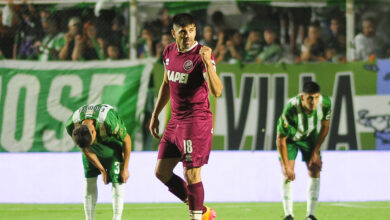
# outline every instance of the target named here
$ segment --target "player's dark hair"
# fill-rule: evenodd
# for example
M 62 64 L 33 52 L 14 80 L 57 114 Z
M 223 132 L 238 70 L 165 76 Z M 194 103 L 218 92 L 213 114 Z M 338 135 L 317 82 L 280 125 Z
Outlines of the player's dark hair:
M 306 93 L 310 94 L 319 93 L 320 91 L 320 86 L 316 83 L 313 81 L 307 81 L 309 82 L 305 82 L 303 88 L 303 92 Z
M 87 125 L 80 125 L 80 126 L 74 129 L 72 133 L 72 138 L 76 145 L 77 145 L 81 148 L 84 148 L 89 146 L 92 140 L 92 136 L 89 129 Z
M 195 25 L 195 21 L 192 15 L 185 13 L 181 13 L 183 14 L 178 14 L 173 17 L 173 19 L 172 24 L 180 27 L 184 27 L 193 24 Z

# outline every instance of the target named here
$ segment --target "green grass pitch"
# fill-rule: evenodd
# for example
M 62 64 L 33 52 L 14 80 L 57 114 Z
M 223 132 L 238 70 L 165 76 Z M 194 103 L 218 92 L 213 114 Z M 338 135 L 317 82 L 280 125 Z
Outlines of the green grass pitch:
M 84 219 L 83 204 L 0 204 L 0 220 L 7 220 L 80 220 Z M 390 219 L 390 201 L 388 202 L 322 202 L 318 204 L 316 215 L 318 219 L 333 220 L 369 220 L 373 219 L 386 220 Z M 216 220 L 279 220 L 283 218 L 283 212 L 281 203 L 208 203 L 207 205 L 213 208 L 217 211 L 217 216 Z M 122 220 L 184 220 L 188 219 L 188 213 L 186 205 L 177 203 L 157 203 L 153 204 L 125 204 Z M 95 220 L 104 220 L 112 218 L 112 213 L 111 204 L 97 204 L 95 212 Z M 306 203 L 301 203 L 295 202 L 294 207 L 295 219 L 304 219 L 306 207 Z

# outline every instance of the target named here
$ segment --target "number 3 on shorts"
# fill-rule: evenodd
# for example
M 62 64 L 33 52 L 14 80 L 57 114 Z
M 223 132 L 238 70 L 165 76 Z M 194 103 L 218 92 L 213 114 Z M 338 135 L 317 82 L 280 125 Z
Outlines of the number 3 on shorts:
M 191 140 L 184 140 L 184 142 L 183 149 L 185 154 L 189 153 L 190 155 L 193 151 L 192 142 Z
M 114 162 L 114 168 L 115 166 L 114 170 L 114 174 L 119 174 L 120 172 L 120 162 Z

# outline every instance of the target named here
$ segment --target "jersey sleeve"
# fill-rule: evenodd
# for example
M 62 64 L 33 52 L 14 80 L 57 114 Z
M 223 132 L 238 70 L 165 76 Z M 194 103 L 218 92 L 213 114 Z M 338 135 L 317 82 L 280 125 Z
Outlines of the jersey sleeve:
M 294 121 L 295 110 L 290 103 L 283 109 L 283 111 L 280 117 L 279 118 L 277 126 L 277 132 L 283 137 L 293 137 L 296 133 L 297 132 L 296 125 L 297 124 L 295 120 Z
M 214 68 L 216 71 L 216 66 L 215 59 L 213 54 L 211 54 L 211 61 Z M 203 62 L 202 63 L 202 73 L 203 73 L 207 72 L 206 68 Z
M 330 120 L 331 116 L 331 101 L 329 97 L 323 96 L 323 118 L 320 120 L 325 121 Z
M 74 128 L 74 124 L 72 119 L 73 113 L 68 119 L 66 122 L 65 127 L 67 131 L 67 132 L 71 137 L 72 135 L 72 133 Z
M 104 122 L 107 134 L 108 135 L 114 137 L 118 140 L 123 141 L 125 138 L 127 134 L 127 130 L 123 121 L 119 116 L 117 112 L 116 111 L 112 109 L 113 110 L 110 110 Z
M 164 63 L 162 63 L 164 67 L 165 72 L 166 70 L 166 65 L 168 65 L 169 59 L 167 62 L 166 56 L 167 58 L 168 50 L 169 46 L 166 46 L 163 51 L 162 56 L 162 62 Z

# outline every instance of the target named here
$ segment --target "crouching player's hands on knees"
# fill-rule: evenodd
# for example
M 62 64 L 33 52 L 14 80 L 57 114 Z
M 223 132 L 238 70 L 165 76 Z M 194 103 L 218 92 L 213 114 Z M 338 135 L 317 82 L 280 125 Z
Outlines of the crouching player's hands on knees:
M 123 184 L 124 183 L 126 183 L 130 175 L 128 170 L 127 169 L 123 169 L 121 172 L 121 176 Z
M 294 170 L 289 167 L 284 167 L 283 169 L 283 173 L 285 176 L 287 180 L 287 181 L 291 181 L 295 180 L 295 174 Z
M 106 184 L 108 184 L 109 180 L 109 178 L 106 171 L 104 170 L 102 171 L 101 171 L 103 182 Z

